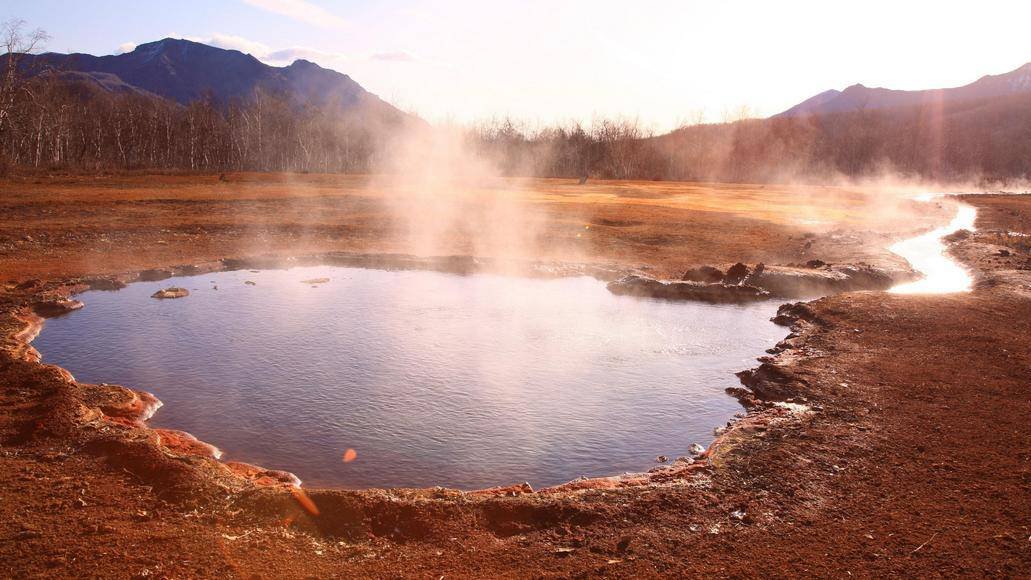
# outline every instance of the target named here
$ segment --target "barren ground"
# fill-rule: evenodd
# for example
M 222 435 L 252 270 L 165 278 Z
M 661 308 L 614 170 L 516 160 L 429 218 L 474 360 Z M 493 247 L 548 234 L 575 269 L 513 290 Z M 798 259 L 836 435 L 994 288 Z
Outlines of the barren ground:
M 147 429 L 104 417 L 98 388 L 69 382 L 57 368 L 41 366 L 17 339 L 32 301 L 66 296 L 79 278 L 269 254 L 288 256 L 330 251 L 391 253 L 416 251 L 409 223 L 390 210 L 401 193 L 362 177 L 230 175 L 224 183 L 216 177 L 140 176 L 98 178 L 66 177 L 19 178 L 0 182 L 0 280 L 9 280 L 0 293 L 0 560 L 7 576 L 236 577 L 711 575 L 981 575 L 1026 577 L 1031 571 L 1028 482 L 1031 343 L 1031 197 L 977 196 L 966 200 L 979 208 L 978 232 L 951 249 L 978 274 L 978 287 L 970 294 L 916 297 L 862 291 L 812 302 L 783 352 L 766 360 L 750 383 L 756 401 L 748 416 L 715 445 L 706 463 L 685 473 L 654 475 L 647 485 L 607 486 L 597 482 L 586 490 L 498 497 L 443 490 L 355 491 L 307 490 L 320 514 L 313 516 L 285 488 L 249 485 L 216 462 L 161 446 Z M 790 263 L 807 261 L 897 263 L 884 249 L 891 241 L 947 220 L 950 211 L 906 202 L 879 203 L 871 193 L 835 189 L 652 183 L 589 183 L 543 180 L 484 187 L 488 202 L 461 200 L 459 208 L 484 216 L 482 204 L 517 204 L 535 225 L 527 246 L 545 259 L 649 270 L 656 276 L 674 276 L 691 265 L 742 262 Z M 477 245 L 481 225 L 447 230 L 433 239 L 437 253 L 525 256 L 503 244 Z M 800 413 L 770 404 L 784 400 L 807 406 Z
M 108 177 L 26 177 L 0 181 L 0 279 L 102 274 L 260 254 L 301 255 L 327 251 L 527 257 L 582 262 L 599 262 L 654 269 L 658 275 L 677 273 L 692 263 L 774 262 L 804 261 L 816 257 L 835 262 L 892 261 L 880 243 L 862 244 L 868 238 L 883 242 L 941 221 L 947 212 L 905 200 L 891 201 L 861 190 L 823 187 L 792 187 L 650 182 L 590 182 L 582 187 L 573 180 L 523 180 L 476 186 L 463 196 L 442 192 L 406 203 L 409 190 L 366 176 L 233 174 L 221 182 L 217 176 L 136 175 Z M 817 233 L 829 233 L 818 244 L 806 245 Z M 458 216 L 454 223 L 439 218 Z

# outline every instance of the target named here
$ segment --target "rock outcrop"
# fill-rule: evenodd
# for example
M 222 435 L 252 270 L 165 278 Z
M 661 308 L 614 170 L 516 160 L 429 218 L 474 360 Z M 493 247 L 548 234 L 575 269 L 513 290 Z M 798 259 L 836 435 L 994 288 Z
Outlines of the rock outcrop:
M 808 322 L 814 322 L 816 319 L 814 312 L 809 305 L 803 302 L 796 302 L 779 305 L 776 315 L 770 321 L 782 326 L 790 326 L 800 320 L 804 320 Z
M 714 303 L 747 303 L 769 299 L 769 293 L 759 288 L 743 285 L 731 285 L 723 283 L 708 284 L 699 282 L 672 281 L 666 282 L 636 275 L 628 275 L 607 285 L 608 290 L 615 294 L 658 298 L 670 300 L 690 300 Z
M 64 300 L 43 301 L 33 304 L 33 310 L 39 316 L 45 318 L 50 318 L 63 315 L 76 310 L 83 308 L 84 304 L 80 301 L 72 299 L 62 299 Z
M 806 268 L 783 266 L 765 266 L 761 264 L 742 280 L 742 284 L 762 288 L 777 298 L 802 298 L 822 296 L 857 290 L 885 290 L 902 281 L 901 273 L 893 273 L 863 264 L 826 266 L 818 268 Z
M 883 270 L 865 264 L 851 265 L 829 265 L 820 260 L 811 260 L 804 265 L 770 266 L 760 263 L 753 267 L 737 262 L 724 273 L 717 268 L 710 266 L 695 267 L 685 272 L 680 281 L 662 281 L 639 275 L 629 275 L 610 283 L 607 288 L 614 293 L 677 300 L 693 300 L 714 303 L 744 303 L 773 298 L 812 298 L 859 290 L 886 290 L 899 283 L 912 279 L 912 272 Z

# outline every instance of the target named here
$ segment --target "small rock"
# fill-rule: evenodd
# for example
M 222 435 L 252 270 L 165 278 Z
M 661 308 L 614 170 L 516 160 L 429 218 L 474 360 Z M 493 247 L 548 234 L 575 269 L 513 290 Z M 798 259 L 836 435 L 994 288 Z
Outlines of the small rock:
M 176 299 L 185 297 L 189 295 L 189 289 L 178 287 L 170 287 L 158 291 L 151 295 L 152 298 L 159 299 Z
M 153 269 L 145 270 L 139 273 L 138 278 L 139 281 L 157 281 L 166 279 L 172 277 L 175 273 L 170 269 L 165 268 L 163 269 Z
M 746 278 L 750 274 L 750 269 L 742 263 L 736 263 L 728 270 L 723 280 L 724 283 L 731 285 L 738 284 Z
M 667 456 L 664 455 L 660 455 L 655 458 L 656 463 L 666 463 L 670 460 Z
M 698 443 L 692 443 L 689 449 L 690 454 L 696 458 L 702 456 L 706 453 L 706 449 Z
M 90 288 L 94 290 L 112 291 L 124 288 L 126 284 L 119 280 L 112 278 L 94 278 L 86 281 Z
M 250 280 L 246 280 L 244 283 L 246 285 L 256 286 L 256 282 Z
M 701 267 L 690 269 L 685 272 L 681 279 L 684 281 L 691 281 L 709 283 L 717 283 L 722 281 L 724 277 L 724 273 L 720 270 L 711 266 L 701 266 Z

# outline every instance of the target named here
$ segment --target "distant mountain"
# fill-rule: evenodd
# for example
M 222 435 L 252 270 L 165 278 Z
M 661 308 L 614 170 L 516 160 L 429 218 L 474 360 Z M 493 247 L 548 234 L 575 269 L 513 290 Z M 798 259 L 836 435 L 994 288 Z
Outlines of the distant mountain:
M 57 78 L 64 82 L 82 87 L 89 91 L 119 94 L 135 94 L 156 97 L 153 93 L 127 83 L 116 75 L 108 73 L 96 72 L 63 71 L 55 73 Z
M 808 99 L 781 113 L 775 117 L 793 117 L 909 106 L 918 106 L 939 103 L 953 103 L 1011 95 L 1031 91 L 1031 62 L 1009 73 L 985 76 L 974 82 L 964 86 L 953 88 L 912 91 L 895 90 L 882 88 L 870 88 L 860 84 L 853 85 L 842 91 L 834 90 L 826 91 Z
M 269 66 L 250 55 L 186 40 L 167 38 L 163 40 L 139 45 L 132 52 L 106 56 L 49 53 L 23 56 L 20 67 L 29 74 L 38 74 L 47 70 L 56 71 L 71 80 L 87 81 L 95 87 L 116 92 L 124 92 L 137 89 L 185 104 L 209 95 L 223 106 L 235 99 L 245 101 L 252 98 L 257 88 L 287 97 L 298 105 L 313 104 L 376 117 L 379 121 L 415 120 L 367 91 L 348 76 L 304 60 L 298 60 L 285 67 Z

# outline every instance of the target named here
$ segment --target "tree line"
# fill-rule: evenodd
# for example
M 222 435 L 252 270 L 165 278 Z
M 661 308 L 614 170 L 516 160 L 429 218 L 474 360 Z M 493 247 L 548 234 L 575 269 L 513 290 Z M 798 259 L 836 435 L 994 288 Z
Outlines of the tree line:
M 654 135 L 631 120 L 600 120 L 587 127 L 574 123 L 564 127 L 550 127 L 529 131 L 505 120 L 475 127 L 470 136 L 505 172 L 522 175 L 627 179 L 743 182 L 770 182 L 802 180 L 860 179 L 887 175 L 947 181 L 1001 182 L 1031 179 L 1031 92 L 1008 97 L 943 105 L 935 104 L 893 109 L 867 110 L 814 116 L 740 120 L 684 126 L 666 134 Z
M 0 156 L 5 165 L 23 168 L 89 170 L 165 169 L 205 172 L 238 171 L 281 171 L 368 172 L 375 145 L 376 134 L 361 118 L 335 115 L 314 107 L 300 107 L 285 97 L 256 90 L 248 102 L 233 102 L 224 107 L 209 97 L 183 105 L 138 91 L 110 92 L 95 86 L 93 81 L 50 72 L 25 81 L 15 93 L 0 126 Z

